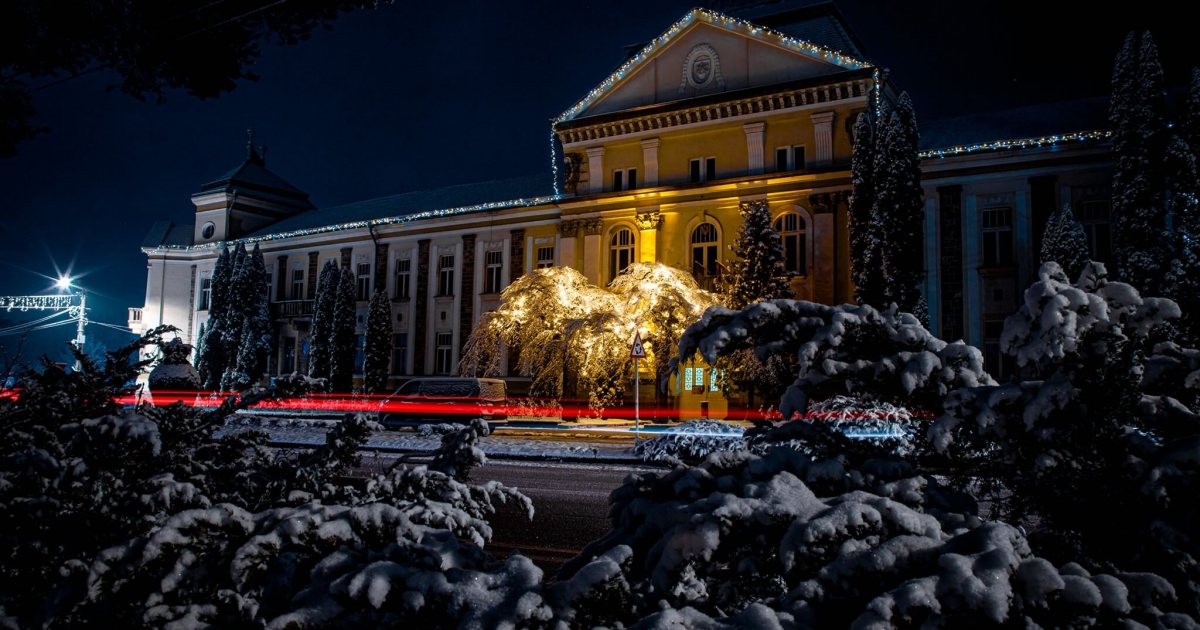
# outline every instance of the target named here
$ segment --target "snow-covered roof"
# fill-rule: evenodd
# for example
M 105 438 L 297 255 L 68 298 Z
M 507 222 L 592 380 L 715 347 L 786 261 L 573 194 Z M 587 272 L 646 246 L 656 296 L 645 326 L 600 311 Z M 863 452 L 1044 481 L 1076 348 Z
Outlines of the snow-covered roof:
M 969 114 L 939 119 L 919 121 L 920 138 L 919 149 L 923 151 L 1025 138 L 1035 138 L 1054 135 L 1062 136 L 1079 132 L 1107 129 L 1109 96 L 1100 96 L 1072 100 L 1038 104 L 1004 110 Z
M 516 178 L 473 183 L 440 188 L 414 191 L 304 212 L 275 223 L 249 235 L 251 239 L 318 229 L 327 227 L 392 218 L 424 218 L 427 212 L 434 215 L 466 212 L 511 206 L 534 205 L 526 202 L 551 197 L 553 193 L 551 177 L 544 174 Z
M 194 234 L 192 226 L 176 224 L 170 221 L 158 221 L 153 225 L 142 244 L 142 249 L 154 249 L 162 247 L 186 247 L 193 245 Z

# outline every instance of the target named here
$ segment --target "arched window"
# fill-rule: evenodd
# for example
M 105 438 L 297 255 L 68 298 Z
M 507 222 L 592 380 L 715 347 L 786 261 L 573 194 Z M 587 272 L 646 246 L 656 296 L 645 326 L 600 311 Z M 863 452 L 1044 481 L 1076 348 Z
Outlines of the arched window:
M 785 259 L 784 264 L 785 270 L 803 276 L 807 275 L 807 251 L 806 232 L 807 226 L 803 217 L 796 213 L 790 212 L 779 216 L 774 223 L 775 230 L 779 233 L 785 253 Z
M 634 261 L 634 248 L 635 242 L 633 232 L 628 229 L 622 228 L 614 232 L 610 242 L 610 280 L 614 279 Z
M 718 257 L 719 247 L 718 242 L 719 238 L 716 226 L 710 223 L 706 222 L 697 226 L 692 232 L 691 236 L 692 256 L 693 260 L 692 271 L 697 278 L 710 277 L 717 277 L 719 266 Z

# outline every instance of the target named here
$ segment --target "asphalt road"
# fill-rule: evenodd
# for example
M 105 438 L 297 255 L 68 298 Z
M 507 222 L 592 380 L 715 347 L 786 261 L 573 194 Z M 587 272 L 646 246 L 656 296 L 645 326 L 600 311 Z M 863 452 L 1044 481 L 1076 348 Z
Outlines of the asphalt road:
M 601 537 L 609 531 L 607 516 L 609 493 L 621 484 L 630 472 L 657 470 L 620 465 L 569 464 L 534 462 L 498 462 L 494 460 L 472 472 L 472 481 L 496 480 L 510 487 L 515 487 L 533 500 L 536 513 L 532 522 L 514 509 L 503 507 L 490 519 L 494 532 L 493 540 L 485 548 L 496 557 L 504 558 L 516 547 L 546 572 L 547 578 L 553 578 L 563 563 L 576 555 L 591 541 Z

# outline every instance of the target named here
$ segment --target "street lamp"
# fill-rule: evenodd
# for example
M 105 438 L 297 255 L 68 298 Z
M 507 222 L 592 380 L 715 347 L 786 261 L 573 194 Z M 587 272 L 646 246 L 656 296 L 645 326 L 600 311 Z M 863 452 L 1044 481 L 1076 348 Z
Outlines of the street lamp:
M 72 285 L 73 279 L 69 276 L 59 276 L 54 285 L 55 288 L 61 291 L 69 291 L 73 288 Z

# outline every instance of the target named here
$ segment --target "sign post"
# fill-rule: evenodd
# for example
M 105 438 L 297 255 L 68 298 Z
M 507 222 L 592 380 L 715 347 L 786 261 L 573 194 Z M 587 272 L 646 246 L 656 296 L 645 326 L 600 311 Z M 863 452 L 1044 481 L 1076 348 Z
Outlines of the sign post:
M 635 384 L 635 443 L 640 440 L 640 383 L 639 360 L 646 357 L 644 346 L 640 336 L 640 331 L 637 331 L 631 346 L 630 355 L 634 360 Z

